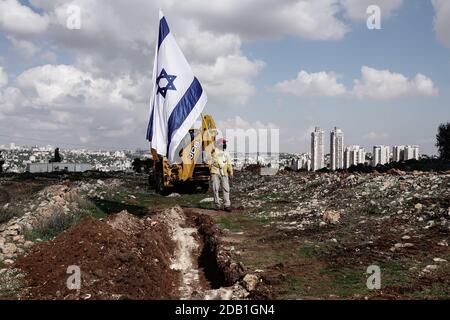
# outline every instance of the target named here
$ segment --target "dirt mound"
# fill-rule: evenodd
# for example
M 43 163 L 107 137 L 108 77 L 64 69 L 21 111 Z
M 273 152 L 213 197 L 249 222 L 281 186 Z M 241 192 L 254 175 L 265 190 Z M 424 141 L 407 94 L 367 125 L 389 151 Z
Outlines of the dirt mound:
M 145 229 L 145 225 L 143 221 L 138 218 L 134 216 L 129 214 L 125 209 L 112 217 L 114 218 L 109 219 L 107 222 L 113 229 L 122 231 L 128 235 L 132 235 L 141 232 Z
M 15 267 L 25 271 L 27 288 L 24 290 L 23 299 L 171 299 L 178 296 L 179 273 L 170 269 L 170 259 L 173 255 L 174 245 L 165 226 L 160 223 L 156 223 L 149 218 L 141 220 L 124 212 L 111 217 L 105 222 L 88 218 L 61 234 L 51 241 L 34 246 L 28 255 L 18 260 Z M 79 266 L 81 271 L 81 290 L 69 290 L 66 285 L 68 277 L 67 268 L 72 265 Z

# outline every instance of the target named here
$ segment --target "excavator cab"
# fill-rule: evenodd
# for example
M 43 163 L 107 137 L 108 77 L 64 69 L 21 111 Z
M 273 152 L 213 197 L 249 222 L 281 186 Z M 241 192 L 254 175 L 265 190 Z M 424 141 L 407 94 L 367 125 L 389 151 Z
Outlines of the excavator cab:
M 180 163 L 169 164 L 168 159 L 152 152 L 154 162 L 153 173 L 149 180 L 153 182 L 155 189 L 158 193 L 164 194 L 168 193 L 172 190 L 176 190 L 182 192 L 192 193 L 199 192 L 205 193 L 209 190 L 210 171 L 207 159 L 211 153 L 217 132 L 215 121 L 210 115 L 201 115 L 201 125 L 200 129 L 191 128 L 179 148 Z

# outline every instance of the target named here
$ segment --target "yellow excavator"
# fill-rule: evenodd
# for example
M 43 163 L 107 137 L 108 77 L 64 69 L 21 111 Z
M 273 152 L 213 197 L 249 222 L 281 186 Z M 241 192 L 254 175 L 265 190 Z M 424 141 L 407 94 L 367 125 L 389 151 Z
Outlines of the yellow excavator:
M 170 165 L 167 158 L 159 155 L 152 149 L 153 165 L 153 171 L 150 177 L 150 183 L 154 185 L 156 191 L 162 194 L 166 194 L 172 190 L 178 190 L 190 193 L 200 192 L 205 193 L 208 191 L 210 178 L 210 169 L 206 160 L 210 155 L 213 148 L 217 133 L 216 125 L 212 116 L 201 114 L 201 125 L 200 129 L 190 129 L 188 134 L 184 141 L 180 144 L 179 151 L 181 162 Z

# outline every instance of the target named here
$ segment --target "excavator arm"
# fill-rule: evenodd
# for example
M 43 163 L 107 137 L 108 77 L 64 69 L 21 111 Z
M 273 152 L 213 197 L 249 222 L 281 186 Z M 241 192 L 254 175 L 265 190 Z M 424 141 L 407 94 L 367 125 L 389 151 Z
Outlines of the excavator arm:
M 190 142 L 180 150 L 179 154 L 181 159 L 181 163 L 170 165 L 166 157 L 159 156 L 152 150 L 153 159 L 155 164 L 153 172 L 155 186 L 157 191 L 163 193 L 167 188 L 176 186 L 189 185 L 195 187 L 199 186 L 205 193 L 208 188 L 210 176 L 209 167 L 206 160 L 210 157 L 213 147 L 217 130 L 215 122 L 212 116 L 208 115 L 201 115 L 201 126 L 200 130 L 191 129 L 189 132 L 190 136 Z
M 180 176 L 180 181 L 187 181 L 193 177 L 195 166 L 201 164 L 205 164 L 207 159 L 211 154 L 216 133 L 216 125 L 214 119 L 209 115 L 202 115 L 202 121 L 201 130 L 191 139 L 191 143 L 186 146 L 181 152 L 182 164 L 182 168 Z

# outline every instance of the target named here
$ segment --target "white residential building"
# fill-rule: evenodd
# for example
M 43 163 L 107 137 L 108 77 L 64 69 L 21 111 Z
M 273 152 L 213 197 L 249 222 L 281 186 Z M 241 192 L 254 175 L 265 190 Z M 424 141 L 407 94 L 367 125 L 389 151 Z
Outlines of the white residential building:
M 344 169 L 344 134 L 342 130 L 336 127 L 331 131 L 330 136 L 330 166 L 331 170 Z
M 360 147 L 361 146 L 354 145 L 352 146 L 348 146 L 345 151 L 344 154 L 344 166 L 346 169 L 352 166 L 353 165 L 364 164 L 365 162 L 366 153 L 365 149 Z
M 393 160 L 394 162 L 398 162 L 403 161 L 404 155 L 405 146 L 401 145 L 399 146 L 394 146 L 393 149 Z
M 291 169 L 295 171 L 302 170 L 302 169 L 305 170 L 310 171 L 311 169 L 311 156 L 309 153 L 306 153 L 302 154 L 297 158 L 292 159 L 291 165 Z
M 419 146 L 415 145 L 401 145 L 397 146 L 393 146 L 393 161 L 397 162 L 410 160 L 413 159 L 419 160 L 420 155 L 419 152 Z
M 419 146 L 415 145 L 406 145 L 404 149 L 404 155 L 403 159 L 404 161 L 414 159 L 419 160 L 420 155 L 419 152 Z
M 379 145 L 373 147 L 372 164 L 375 168 L 378 165 L 382 165 L 386 164 L 390 162 L 390 153 L 389 146 Z
M 320 127 L 315 127 L 315 131 L 311 133 L 311 169 L 312 171 L 316 171 L 321 169 L 325 167 L 324 154 L 324 131 L 319 128 Z

